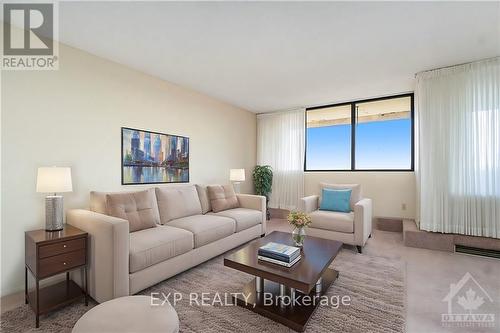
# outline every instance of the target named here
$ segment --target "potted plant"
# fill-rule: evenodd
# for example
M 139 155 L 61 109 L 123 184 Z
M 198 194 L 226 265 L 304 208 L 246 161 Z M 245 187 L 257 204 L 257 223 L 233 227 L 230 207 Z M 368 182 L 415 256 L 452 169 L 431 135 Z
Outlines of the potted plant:
M 263 166 L 257 165 L 253 171 L 253 180 L 256 194 L 261 195 L 266 197 L 266 216 L 269 221 L 270 217 L 270 213 L 268 207 L 269 200 L 272 190 L 272 186 L 273 174 L 271 166 L 267 165 Z
M 292 233 L 292 237 L 296 246 L 302 247 L 306 235 L 305 228 L 311 224 L 311 219 L 306 213 L 300 212 L 290 212 L 287 219 L 290 224 L 295 227 Z

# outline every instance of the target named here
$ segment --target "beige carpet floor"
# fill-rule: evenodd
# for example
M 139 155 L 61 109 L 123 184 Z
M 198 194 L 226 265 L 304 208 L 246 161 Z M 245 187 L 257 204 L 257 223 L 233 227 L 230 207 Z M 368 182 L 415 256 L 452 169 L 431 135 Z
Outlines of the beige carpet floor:
M 354 253 L 351 249 L 343 249 L 331 265 L 340 272 L 339 277 L 327 292 L 328 296 L 350 296 L 352 303 L 348 306 L 341 306 L 336 309 L 330 306 L 320 306 L 309 322 L 306 332 L 405 332 L 405 281 L 403 261 Z M 235 306 L 189 306 L 189 294 L 193 292 L 202 293 L 210 293 L 239 292 L 242 285 L 251 280 L 251 276 L 223 266 L 223 257 L 220 256 L 179 275 L 145 290 L 141 294 L 148 295 L 152 292 L 162 292 L 166 294 L 173 292 L 183 293 L 183 300 L 175 304 L 181 324 L 180 332 L 270 332 L 275 333 L 292 331 L 285 327 L 245 309 Z M 34 316 L 27 306 L 22 306 L 4 313 L 0 320 L 1 332 L 69 332 L 77 320 L 95 303 L 93 302 L 87 308 L 81 303 L 76 303 L 41 317 L 40 329 L 34 329 Z

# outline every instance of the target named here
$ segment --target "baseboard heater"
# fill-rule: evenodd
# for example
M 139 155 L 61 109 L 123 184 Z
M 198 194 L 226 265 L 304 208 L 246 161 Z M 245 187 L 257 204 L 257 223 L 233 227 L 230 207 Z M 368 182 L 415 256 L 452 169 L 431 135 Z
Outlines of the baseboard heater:
M 500 251 L 496 250 L 478 248 L 460 245 L 455 245 L 455 252 L 481 256 L 494 258 L 499 259 L 500 259 Z

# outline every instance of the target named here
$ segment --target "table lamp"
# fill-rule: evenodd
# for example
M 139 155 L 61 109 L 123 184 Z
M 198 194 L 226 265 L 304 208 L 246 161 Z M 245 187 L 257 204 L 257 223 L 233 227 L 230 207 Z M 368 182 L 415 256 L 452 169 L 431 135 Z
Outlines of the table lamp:
M 240 193 L 240 183 L 244 181 L 245 181 L 245 169 L 230 169 L 230 181 L 233 182 L 233 186 L 235 190 L 236 193 Z
M 57 193 L 68 192 L 72 191 L 71 169 L 68 167 L 40 167 L 38 170 L 36 191 L 40 193 L 53 193 L 53 195 L 46 196 L 45 201 L 46 231 L 59 231 L 63 229 L 64 218 L 63 203 L 63 196 L 57 194 Z

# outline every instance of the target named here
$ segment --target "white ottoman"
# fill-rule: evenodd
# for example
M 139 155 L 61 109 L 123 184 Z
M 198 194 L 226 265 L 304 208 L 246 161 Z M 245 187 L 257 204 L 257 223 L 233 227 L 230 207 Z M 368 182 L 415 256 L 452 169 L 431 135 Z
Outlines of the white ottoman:
M 79 319 L 72 330 L 73 333 L 118 332 L 156 332 L 177 333 L 179 330 L 179 322 L 177 314 L 174 308 L 168 302 L 161 306 L 151 306 L 151 296 L 128 296 L 111 300 L 100 304 L 90 310 Z

